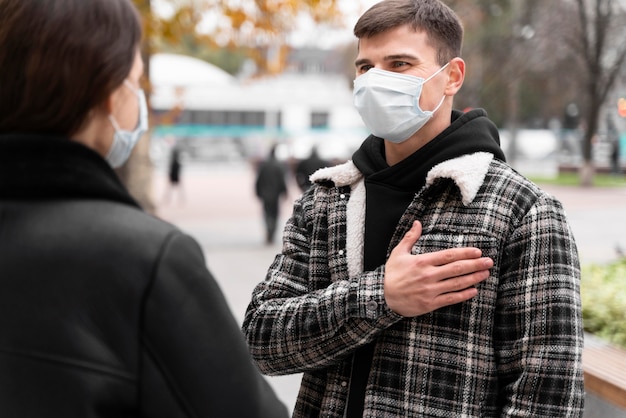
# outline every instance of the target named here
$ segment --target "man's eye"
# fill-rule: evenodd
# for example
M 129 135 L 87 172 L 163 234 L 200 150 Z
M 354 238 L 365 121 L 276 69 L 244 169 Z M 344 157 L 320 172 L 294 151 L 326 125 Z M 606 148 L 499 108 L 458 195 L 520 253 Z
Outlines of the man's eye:
M 399 61 L 398 62 L 394 62 L 392 65 L 393 68 L 399 68 L 409 64 L 407 62 L 403 62 Z

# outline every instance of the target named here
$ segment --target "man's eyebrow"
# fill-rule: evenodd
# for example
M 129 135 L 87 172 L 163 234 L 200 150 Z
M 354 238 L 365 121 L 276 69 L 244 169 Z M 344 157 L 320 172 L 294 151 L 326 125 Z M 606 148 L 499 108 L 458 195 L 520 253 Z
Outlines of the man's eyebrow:
M 355 67 L 359 67 L 361 65 L 370 63 L 371 62 L 367 59 L 359 59 L 355 61 Z
M 419 59 L 415 56 L 411 54 L 405 53 L 403 54 L 399 54 L 389 55 L 384 57 L 384 61 L 389 61 L 406 60 L 410 60 L 414 61 Z
M 394 55 L 389 55 L 384 57 L 383 60 L 386 61 L 392 61 L 405 60 L 414 61 L 419 60 L 419 58 L 411 54 L 392 54 Z M 370 60 L 366 58 L 362 58 L 355 61 L 355 67 L 357 67 L 364 64 L 369 64 Z

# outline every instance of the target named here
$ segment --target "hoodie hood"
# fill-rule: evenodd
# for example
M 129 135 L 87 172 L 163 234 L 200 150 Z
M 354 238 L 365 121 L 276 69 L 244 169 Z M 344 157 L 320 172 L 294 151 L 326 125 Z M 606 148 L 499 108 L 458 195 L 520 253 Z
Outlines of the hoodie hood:
M 353 156 L 353 162 L 363 174 L 367 180 L 390 185 L 401 190 L 417 192 L 426 184 L 426 178 L 429 171 L 438 164 L 463 156 L 480 152 L 492 154 L 494 158 L 505 161 L 505 156 L 500 146 L 500 140 L 497 127 L 489 120 L 485 111 L 481 109 L 475 109 L 465 113 L 458 111 L 453 111 L 451 116 L 452 124 L 431 141 L 404 160 L 392 166 L 388 165 L 385 159 L 383 139 L 370 135 Z

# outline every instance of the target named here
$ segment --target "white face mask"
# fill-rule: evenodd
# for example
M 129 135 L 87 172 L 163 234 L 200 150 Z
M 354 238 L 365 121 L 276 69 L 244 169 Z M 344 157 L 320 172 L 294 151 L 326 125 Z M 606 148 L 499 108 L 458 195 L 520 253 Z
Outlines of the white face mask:
M 141 137 L 148 129 L 148 114 L 147 105 L 143 89 L 135 89 L 129 81 L 125 79 L 124 84 L 137 95 L 139 111 L 138 123 L 133 131 L 122 130 L 113 115 L 109 115 L 109 119 L 115 130 L 113 142 L 107 155 L 106 159 L 113 168 L 118 168 L 126 162 L 135 146 Z
M 423 127 L 443 103 L 445 94 L 433 111 L 422 111 L 419 102 L 423 84 L 428 81 L 449 65 L 447 63 L 427 79 L 373 68 L 355 79 L 353 95 L 354 104 L 367 127 L 374 135 L 394 143 L 400 143 L 406 140 Z

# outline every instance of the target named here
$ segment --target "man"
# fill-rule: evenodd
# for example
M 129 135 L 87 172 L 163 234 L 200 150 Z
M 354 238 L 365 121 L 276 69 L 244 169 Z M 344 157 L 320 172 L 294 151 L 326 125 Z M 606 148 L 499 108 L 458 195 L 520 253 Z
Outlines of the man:
M 499 147 L 498 131 L 481 109 L 462 113 L 451 109 L 453 98 L 463 84 L 466 64 L 460 57 L 463 30 L 455 14 L 438 0 L 387 0 L 373 6 L 358 21 L 353 31 L 359 40 L 354 97 L 355 105 L 372 133 L 348 163 L 318 171 L 311 177 L 315 183 L 294 205 L 294 213 L 285 228 L 283 250 L 270 267 L 266 280 L 255 288 L 243 326 L 252 354 L 264 374 L 304 373 L 294 417 L 501 417 L 581 417 L 584 393 L 581 360 L 583 342 L 577 249 L 560 203 L 509 167 Z
M 285 171 L 279 162 L 276 157 L 276 145 L 271 148 L 266 160 L 262 161 L 259 165 L 255 182 L 255 191 L 263 206 L 263 217 L 266 233 L 266 244 L 273 244 L 280 212 L 280 198 L 287 196 L 287 188 L 285 178 Z

